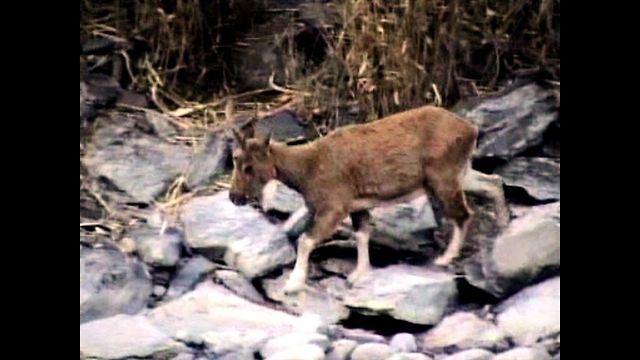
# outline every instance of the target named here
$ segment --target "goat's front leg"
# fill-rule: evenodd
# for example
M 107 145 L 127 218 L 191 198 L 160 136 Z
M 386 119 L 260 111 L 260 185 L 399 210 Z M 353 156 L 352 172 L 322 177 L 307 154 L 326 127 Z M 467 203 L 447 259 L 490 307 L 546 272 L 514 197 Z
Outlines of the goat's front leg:
M 305 233 L 300 236 L 298 241 L 297 256 L 294 268 L 289 277 L 285 285 L 284 290 L 284 294 L 292 294 L 303 290 L 305 285 L 308 268 L 308 263 L 310 254 L 320 240 L 314 239 Z
M 340 211 L 326 211 L 322 212 L 316 212 L 312 229 L 307 233 L 303 234 L 299 239 L 298 243 L 297 258 L 294 268 L 287 281 L 284 288 L 284 293 L 288 295 L 298 292 L 304 289 L 308 271 L 308 264 L 310 255 L 314 248 L 322 241 L 328 238 L 332 235 L 340 221 L 344 218 L 346 214 Z
M 347 280 L 350 285 L 352 285 L 360 278 L 371 269 L 369 253 L 370 223 L 369 225 L 370 217 L 370 213 L 365 210 L 352 213 L 351 216 L 353 227 L 355 231 L 355 238 L 357 246 L 357 264 L 355 270 L 349 275 Z

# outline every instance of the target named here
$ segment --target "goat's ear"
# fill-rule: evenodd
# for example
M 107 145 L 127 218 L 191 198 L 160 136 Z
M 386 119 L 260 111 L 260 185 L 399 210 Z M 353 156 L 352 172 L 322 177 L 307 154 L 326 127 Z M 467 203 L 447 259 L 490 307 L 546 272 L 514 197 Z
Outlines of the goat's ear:
M 255 123 L 259 120 L 255 117 L 251 119 L 250 119 L 241 129 L 245 139 L 253 138 L 255 134 Z
M 268 131 L 264 137 L 262 138 L 261 145 L 266 148 L 267 147 L 269 146 L 271 138 L 271 131 Z
M 245 138 L 235 127 L 231 129 L 234 137 L 236 141 L 240 147 L 244 148 L 245 144 Z

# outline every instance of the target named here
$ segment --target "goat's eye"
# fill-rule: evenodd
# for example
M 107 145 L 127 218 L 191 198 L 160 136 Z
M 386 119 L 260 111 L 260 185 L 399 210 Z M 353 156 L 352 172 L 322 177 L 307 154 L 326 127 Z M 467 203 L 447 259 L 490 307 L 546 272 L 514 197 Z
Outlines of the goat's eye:
M 247 165 L 243 168 L 243 172 L 248 175 L 251 175 L 253 172 L 253 167 L 251 165 Z

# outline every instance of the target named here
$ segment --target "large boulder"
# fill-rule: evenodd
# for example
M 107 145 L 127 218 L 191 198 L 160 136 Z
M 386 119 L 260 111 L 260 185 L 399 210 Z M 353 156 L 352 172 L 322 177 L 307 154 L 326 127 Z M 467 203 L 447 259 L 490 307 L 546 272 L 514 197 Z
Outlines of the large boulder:
M 541 144 L 543 140 L 543 136 L 549 125 L 559 120 L 559 102 L 553 89 L 548 89 L 534 82 L 523 83 L 519 82 L 496 94 L 471 99 L 456 106 L 455 111 L 479 127 L 480 133 L 477 150 L 474 156 L 478 158 L 496 157 L 505 159 L 509 159 L 528 149 Z
M 151 279 L 143 264 L 134 259 L 129 258 L 118 250 L 103 248 L 81 248 L 80 257 L 80 323 L 111 316 L 118 314 L 136 314 L 145 308 L 152 291 Z
M 512 221 L 507 228 L 494 240 L 485 241 L 483 246 L 476 255 L 465 264 L 465 271 L 469 282 L 475 286 L 485 290 L 497 296 L 502 296 L 510 294 L 522 288 L 540 276 L 559 268 L 560 264 L 560 202 L 533 207 L 522 216 Z
M 229 199 L 228 191 L 223 191 L 214 195 L 194 198 L 184 205 L 181 211 L 181 219 L 184 224 L 186 241 L 192 248 L 212 251 L 214 257 L 222 258 L 230 265 L 234 267 L 250 279 L 261 276 L 279 267 L 292 263 L 295 259 L 295 252 L 286 235 L 278 226 L 269 222 L 263 214 L 249 206 L 235 206 Z
M 138 201 L 148 203 L 163 195 L 171 183 L 186 171 L 191 155 L 191 150 L 184 146 L 173 144 L 139 130 L 125 114 L 112 113 L 109 118 L 103 118 L 100 126 L 96 131 L 87 149 L 86 155 L 82 158 L 82 162 L 94 177 L 103 177 Z M 132 114 L 132 118 L 140 115 Z
M 495 173 L 501 176 L 506 186 L 522 189 L 530 196 L 539 201 L 560 200 L 560 162 L 551 158 L 533 157 L 519 157 L 513 159 L 503 166 L 498 168 Z
M 523 290 L 508 299 L 495 309 L 498 313 L 496 320 L 499 328 L 511 337 L 516 344 L 522 346 L 530 346 L 542 339 L 560 332 L 560 278 L 556 277 L 544 281 L 538 284 Z

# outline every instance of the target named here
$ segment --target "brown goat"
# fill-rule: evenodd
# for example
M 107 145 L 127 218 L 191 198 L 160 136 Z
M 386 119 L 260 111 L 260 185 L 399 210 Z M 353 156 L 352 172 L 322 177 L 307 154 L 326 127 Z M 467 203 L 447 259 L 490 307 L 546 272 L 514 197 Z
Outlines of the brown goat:
M 285 286 L 285 293 L 293 293 L 305 288 L 309 255 L 318 243 L 331 237 L 342 220 L 347 216 L 351 217 L 357 245 L 357 266 L 347 279 L 352 285 L 362 274 L 370 269 L 368 245 L 370 229 L 370 208 L 405 201 L 426 193 L 434 196 L 443 206 L 445 216 L 454 223 L 452 238 L 445 252 L 434 261 L 436 265 L 445 266 L 458 256 L 472 213 L 467 205 L 464 191 L 482 193 L 494 199 L 499 206 L 500 222 L 508 222 L 508 212 L 502 191 L 502 182 L 499 177 L 480 173 L 471 169 L 470 162 L 478 134 L 476 127 L 445 109 L 427 106 L 397 114 L 366 124 L 343 127 L 316 141 L 304 145 L 290 146 L 271 141 L 269 136 L 254 136 L 253 123 L 234 133 L 238 145 L 233 154 L 234 167 L 231 180 L 230 199 L 236 205 L 246 204 L 250 199 L 259 201 L 264 187 L 269 180 L 276 179 L 301 193 L 313 217 L 313 226 L 299 238 L 295 267 Z

